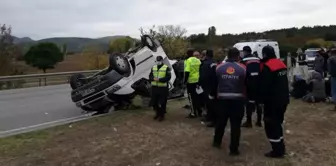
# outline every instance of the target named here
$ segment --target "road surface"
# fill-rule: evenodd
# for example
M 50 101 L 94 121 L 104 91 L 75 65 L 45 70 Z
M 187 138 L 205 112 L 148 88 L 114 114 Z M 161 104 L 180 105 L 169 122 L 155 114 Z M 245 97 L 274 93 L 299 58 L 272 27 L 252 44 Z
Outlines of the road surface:
M 77 119 L 81 119 L 89 116 L 82 113 L 81 109 L 77 108 L 71 100 L 70 95 L 70 89 L 69 85 L 57 85 L 55 86 L 51 86 L 32 88 L 10 90 L 0 91 L 0 137 L 8 135 L 12 135 L 16 133 L 20 133 L 25 131 L 34 130 L 45 127 L 55 125 L 69 121 L 73 121 Z

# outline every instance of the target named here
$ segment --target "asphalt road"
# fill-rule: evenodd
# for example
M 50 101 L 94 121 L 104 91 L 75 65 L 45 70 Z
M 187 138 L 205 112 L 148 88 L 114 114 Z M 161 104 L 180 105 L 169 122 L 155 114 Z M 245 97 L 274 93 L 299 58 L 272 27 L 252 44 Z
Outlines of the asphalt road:
M 30 130 L 34 130 L 48 126 L 55 125 L 69 121 L 74 121 L 77 119 L 88 117 L 88 114 L 83 114 L 81 110 L 74 105 L 71 100 L 70 95 L 70 89 L 69 85 L 58 85 L 54 86 L 50 86 L 33 88 L 0 91 L 0 136 L 11 135 L 18 132 L 22 132 Z

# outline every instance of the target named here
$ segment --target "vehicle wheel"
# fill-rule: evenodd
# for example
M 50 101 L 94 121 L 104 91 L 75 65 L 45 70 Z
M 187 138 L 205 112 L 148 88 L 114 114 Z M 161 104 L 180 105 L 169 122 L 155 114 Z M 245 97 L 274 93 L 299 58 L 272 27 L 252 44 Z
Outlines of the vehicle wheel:
M 156 49 L 156 47 L 155 43 L 152 38 L 148 35 L 143 35 L 142 38 L 142 43 L 145 47 L 146 46 L 153 51 L 157 50 Z
M 79 74 L 75 74 L 71 76 L 69 82 L 70 80 L 70 85 L 72 89 L 76 89 L 81 86 L 83 85 L 83 83 L 80 79 L 84 78 L 86 77 L 82 74 L 78 73 Z
M 113 54 L 109 56 L 109 66 L 110 68 L 115 70 L 116 71 L 120 74 L 123 75 L 127 75 L 127 77 L 130 73 L 131 71 L 130 62 L 129 64 L 128 59 L 119 54 Z

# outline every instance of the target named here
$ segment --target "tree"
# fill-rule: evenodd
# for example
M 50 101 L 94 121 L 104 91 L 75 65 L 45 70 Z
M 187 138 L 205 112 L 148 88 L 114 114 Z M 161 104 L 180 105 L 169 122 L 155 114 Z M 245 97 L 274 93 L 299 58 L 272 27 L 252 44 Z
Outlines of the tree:
M 55 65 L 59 62 L 63 61 L 64 56 L 58 46 L 53 43 L 49 43 L 48 42 L 44 43 L 40 43 L 31 47 L 27 53 L 25 54 L 24 59 L 26 63 L 27 64 L 33 67 L 40 69 L 45 73 L 47 69 L 53 69 Z
M 161 44 L 167 55 L 171 58 L 176 58 L 176 57 L 184 55 L 187 49 L 190 45 L 190 44 L 187 39 L 186 35 L 187 31 L 186 29 L 181 27 L 182 26 L 166 25 L 161 25 L 154 29 L 156 27 L 154 26 L 150 29 L 147 31 L 143 30 L 143 28 L 140 28 L 140 32 L 142 35 L 147 34 L 159 40 Z
M 321 38 L 316 38 L 318 39 L 315 39 L 307 41 L 304 47 L 305 48 L 318 48 L 322 47 L 326 48 L 330 48 L 335 45 L 334 44 L 332 41 L 325 41 L 325 40 Z
M 84 67 L 89 70 L 97 70 L 102 69 L 106 67 L 107 67 L 108 63 L 108 56 L 107 54 L 103 54 L 100 50 L 100 49 L 94 46 L 87 46 L 83 51 L 81 55 L 82 56 L 84 56 L 85 61 L 84 65 L 85 65 Z
M 123 38 L 119 38 L 115 40 L 110 43 L 109 51 L 110 53 L 114 52 L 119 53 L 124 53 L 128 51 L 133 45 L 135 40 L 130 37 L 125 37 Z
M 0 25 L 0 75 L 8 75 L 12 73 L 13 68 L 12 59 L 14 58 L 13 53 L 14 55 L 14 49 L 13 38 L 11 35 L 11 27 L 7 27 L 4 23 L 4 25 Z

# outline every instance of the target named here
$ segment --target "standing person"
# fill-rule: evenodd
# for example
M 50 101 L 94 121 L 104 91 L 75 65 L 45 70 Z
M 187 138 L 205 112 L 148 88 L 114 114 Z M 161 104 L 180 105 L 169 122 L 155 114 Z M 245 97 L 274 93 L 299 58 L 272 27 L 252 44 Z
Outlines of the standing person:
M 153 67 L 150 73 L 149 78 L 151 82 L 152 88 L 152 101 L 153 107 L 156 112 L 155 117 L 154 115 L 154 120 L 162 121 L 165 119 L 166 107 L 169 89 L 168 91 L 168 82 L 170 81 L 171 77 L 171 70 L 167 65 L 163 64 L 163 57 L 161 56 L 157 56 L 156 61 L 157 61 L 157 65 L 153 66 Z
M 289 90 L 287 74 L 287 67 L 281 60 L 276 58 L 275 52 L 273 47 L 269 46 L 265 46 L 262 50 L 263 59 L 262 60 L 262 69 L 260 77 L 260 88 L 261 100 L 264 105 L 264 119 L 265 131 L 268 138 L 270 142 L 273 150 L 265 154 L 266 157 L 275 158 L 280 158 L 284 157 L 285 153 L 285 145 L 283 135 L 283 130 L 282 126 L 284 119 L 284 115 L 286 110 L 289 103 Z
M 331 87 L 331 91 L 332 101 L 333 101 L 335 105 L 333 111 L 336 111 L 336 48 L 334 48 L 330 50 L 330 56 L 328 60 L 328 71 L 331 76 L 330 81 Z
M 286 58 L 286 62 L 288 73 L 288 77 L 289 77 L 291 82 L 292 82 L 291 77 L 292 79 L 294 75 L 293 74 L 292 59 L 293 59 L 290 52 L 289 51 Z
M 328 69 L 328 59 L 329 57 L 328 52 L 327 52 L 323 50 L 322 55 L 322 56 L 324 59 L 324 68 L 323 66 L 324 70 L 324 74 L 323 77 L 326 78 L 327 77 Z
M 217 116 L 214 139 L 213 144 L 214 147 L 220 148 L 226 125 L 228 120 L 230 120 L 231 131 L 230 150 L 230 155 L 238 155 L 240 154 L 238 149 L 240 140 L 241 131 L 240 127 L 242 119 L 244 115 L 244 107 L 246 100 L 245 92 L 246 88 L 245 84 L 246 70 L 245 66 L 238 62 L 240 51 L 235 48 L 231 48 L 228 52 L 228 58 L 225 63 L 218 65 L 216 71 L 216 75 L 217 79 L 213 79 L 218 86 L 214 86 L 210 96 L 215 96 L 217 88 L 218 105 Z
M 298 69 L 300 73 L 300 75 L 302 75 L 305 80 L 307 80 L 309 76 L 307 75 L 309 75 L 308 72 L 308 63 L 307 65 L 305 54 L 301 53 L 300 53 L 297 58 L 298 60 L 297 59 L 298 65 Z M 297 74 L 299 73 L 294 73 Z
M 200 72 L 200 84 L 202 88 L 204 91 L 203 95 L 203 99 L 205 103 L 205 106 L 207 111 L 205 120 L 208 122 L 207 127 L 214 127 L 215 121 L 215 106 L 214 108 L 215 103 L 215 99 L 213 98 L 209 98 L 210 91 L 215 85 L 213 80 L 211 79 L 216 78 L 216 67 L 217 63 L 213 60 L 213 50 L 207 50 L 205 53 L 205 57 L 202 63 L 202 66 Z
M 199 94 L 197 94 L 196 89 L 197 89 L 199 85 L 200 69 L 201 61 L 195 56 L 198 56 L 197 51 L 192 50 L 188 50 L 187 53 L 187 59 L 185 60 L 184 67 L 184 73 L 185 77 L 184 78 L 184 83 L 187 87 L 187 91 L 189 99 L 191 106 L 191 111 L 188 117 L 190 118 L 201 117 L 202 115 L 202 111 L 199 99 Z
M 324 57 L 322 56 L 323 50 L 322 48 L 321 50 L 317 51 L 317 54 L 314 61 L 314 70 L 322 75 L 321 76 L 325 75 L 324 74 Z
M 262 127 L 262 122 L 261 124 L 262 116 L 262 109 L 259 103 L 258 102 L 258 93 L 260 66 L 260 59 L 251 54 L 252 50 L 249 46 L 245 46 L 244 48 L 243 46 L 243 52 L 244 56 L 241 62 L 243 64 L 246 66 L 246 74 L 247 80 L 246 78 L 247 93 L 247 97 L 248 99 L 245 110 L 246 110 L 246 122 L 241 126 L 244 127 L 251 128 L 252 126 L 252 115 L 255 110 L 257 110 L 257 117 L 256 126 Z

